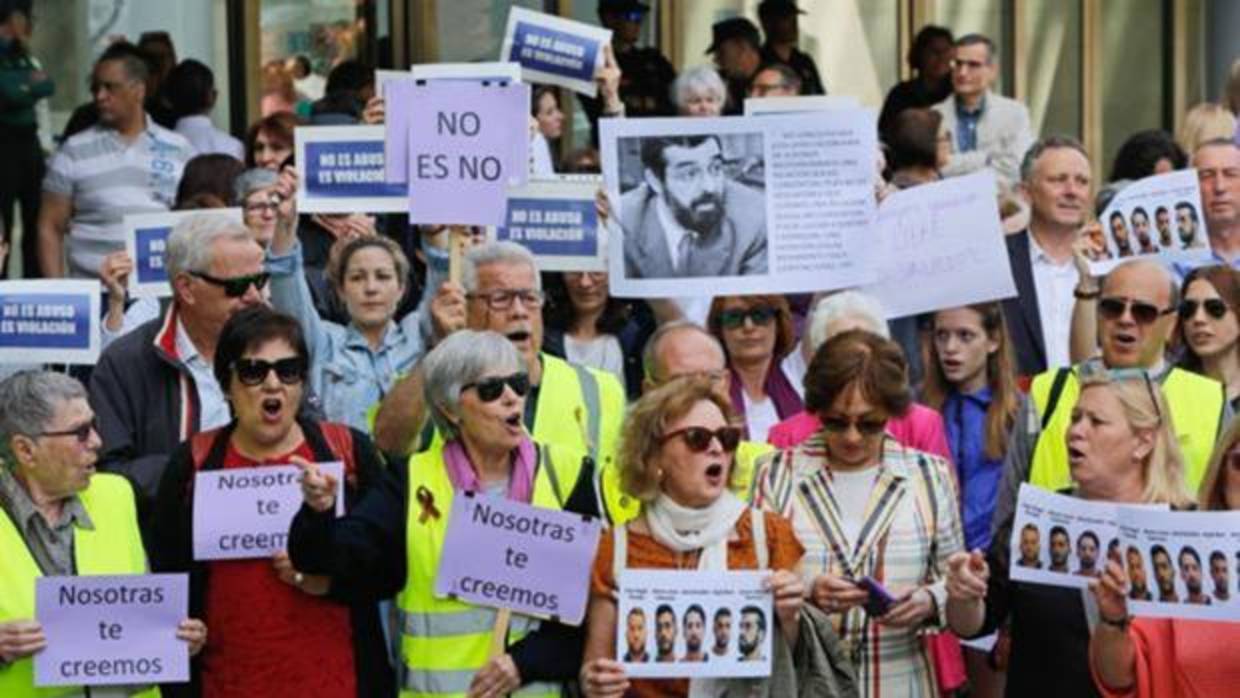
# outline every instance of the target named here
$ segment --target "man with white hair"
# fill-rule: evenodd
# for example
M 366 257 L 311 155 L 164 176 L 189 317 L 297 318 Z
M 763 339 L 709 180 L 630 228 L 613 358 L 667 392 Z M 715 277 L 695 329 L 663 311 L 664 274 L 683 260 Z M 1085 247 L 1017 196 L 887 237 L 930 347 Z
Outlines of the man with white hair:
M 144 324 L 107 346 L 91 376 L 90 401 L 98 416 L 103 449 L 99 468 L 128 476 L 137 489 L 140 504 L 153 498 L 169 455 L 177 444 L 198 432 L 227 424 L 230 420 L 229 407 L 212 371 L 217 339 L 224 324 L 240 309 L 266 302 L 264 290 L 269 277 L 263 270 L 263 251 L 245 227 L 219 214 L 206 213 L 187 218 L 176 225 L 167 240 L 165 263 L 173 292 L 173 301 L 164 316 Z

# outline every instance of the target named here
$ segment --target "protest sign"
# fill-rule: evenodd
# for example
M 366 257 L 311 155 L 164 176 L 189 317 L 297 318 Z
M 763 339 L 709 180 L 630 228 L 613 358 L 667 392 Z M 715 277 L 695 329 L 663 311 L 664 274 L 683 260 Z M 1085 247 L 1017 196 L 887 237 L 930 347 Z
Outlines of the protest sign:
M 408 205 L 408 194 L 406 185 L 388 183 L 385 178 L 384 145 L 384 127 L 374 126 L 311 126 L 295 128 L 295 150 L 299 176 L 297 195 L 297 211 L 308 213 L 397 213 L 405 211 Z
M 1196 170 L 1180 170 L 1145 178 L 1130 184 L 1115 195 L 1098 218 L 1102 230 L 1090 229 L 1086 256 L 1091 260 L 1090 269 L 1093 274 L 1104 274 L 1125 259 L 1140 257 L 1159 257 L 1166 261 L 1192 262 L 1209 260 L 1210 250 Z
M 541 271 L 606 271 L 604 248 L 595 202 L 597 192 L 601 184 L 601 177 L 592 176 L 585 178 L 531 181 L 525 186 L 509 190 L 505 225 L 494 229 L 491 239 L 515 242 L 524 246 L 533 253 Z
M 847 109 L 801 114 L 756 117 L 601 119 L 604 176 L 613 214 L 608 236 L 611 294 L 620 297 L 661 297 L 821 291 L 867 284 L 875 280 L 870 261 L 874 207 L 873 184 L 877 146 L 871 111 Z
M 770 571 L 701 571 L 624 569 L 617 578 L 619 598 L 616 627 L 616 657 L 623 663 L 627 676 L 637 678 L 764 677 L 771 674 L 772 640 L 775 629 L 771 592 L 762 586 Z
M 40 280 L 0 282 L 0 364 L 64 363 L 92 365 L 97 361 L 100 350 L 101 289 L 98 280 L 47 279 Z
M 128 278 L 128 294 L 132 297 L 167 297 L 172 295 L 164 260 L 166 241 L 173 228 L 181 221 L 198 216 L 221 216 L 238 225 L 244 225 L 242 208 L 181 211 L 125 215 L 123 219 L 126 252 L 133 261 L 134 267 Z
M 1083 588 L 1099 575 L 1106 562 L 1108 552 L 1118 545 L 1117 507 L 1114 503 L 1091 501 L 1057 494 L 1023 482 L 1020 487 L 1010 546 L 1010 578 L 1015 581 L 1026 581 L 1058 586 Z
M 842 109 L 855 109 L 861 106 L 855 97 L 844 95 L 816 95 L 812 96 L 793 96 L 749 98 L 744 101 L 744 116 L 778 114 L 785 114 Z
M 528 124 L 529 86 L 516 83 L 482 85 L 475 82 L 436 81 L 413 85 L 409 119 L 409 194 L 408 207 L 411 224 L 501 225 L 505 218 L 507 188 L 524 184 L 528 177 Z
M 1121 507 L 1117 518 L 1125 568 L 1129 579 L 1129 610 L 1133 615 L 1210 620 L 1240 621 L 1240 511 L 1181 512 L 1152 511 Z
M 193 552 L 195 560 L 245 559 L 269 557 L 276 552 L 286 549 L 290 523 L 302 504 L 303 498 L 300 486 L 301 469 L 294 465 L 286 465 L 200 471 L 195 476 L 193 495 Z M 335 477 L 338 484 L 335 514 L 343 514 L 343 465 L 339 462 L 318 463 L 319 470 Z
M 997 185 L 993 172 L 986 170 L 975 174 L 952 178 L 892 193 L 879 205 L 875 230 L 875 245 L 881 252 L 874 259 L 878 281 L 864 289 L 880 301 L 889 318 L 893 318 L 1012 297 L 1016 294 L 996 199 Z
M 433 592 L 440 597 L 453 597 L 478 605 L 505 609 L 540 618 L 552 618 L 571 625 L 579 625 L 584 617 L 588 592 L 590 567 L 594 558 L 601 529 L 600 520 L 566 512 L 537 507 L 496 497 L 468 493 L 454 496 Z
M 390 183 L 404 183 L 408 181 L 408 144 L 409 118 L 415 86 L 421 81 L 440 80 L 456 80 L 482 82 L 520 82 L 520 66 L 514 63 L 491 62 L 487 63 L 468 63 L 414 64 L 406 77 L 387 76 L 379 86 L 385 102 L 384 145 L 386 181 Z
M 612 34 L 610 30 L 593 25 L 553 16 L 515 6 L 510 9 L 506 31 L 501 50 L 501 59 L 519 63 L 526 81 L 558 85 L 594 98 L 598 89 L 593 79 L 603 60 L 604 47 L 610 43 Z
M 176 637 L 177 626 L 188 617 L 188 574 L 162 574 L 157 575 L 71 576 L 39 577 L 35 583 L 35 614 L 47 640 L 47 647 L 34 656 L 35 686 L 146 685 L 189 681 L 189 645 Z

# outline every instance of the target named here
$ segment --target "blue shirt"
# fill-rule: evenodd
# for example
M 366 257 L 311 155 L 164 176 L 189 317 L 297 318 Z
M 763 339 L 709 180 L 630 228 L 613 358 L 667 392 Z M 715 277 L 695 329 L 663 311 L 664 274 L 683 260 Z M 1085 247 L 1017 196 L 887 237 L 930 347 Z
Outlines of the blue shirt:
M 1172 262 L 1172 271 L 1176 274 L 1179 284 L 1182 285 L 1185 278 L 1193 269 L 1203 266 L 1218 265 L 1229 266 L 1233 269 L 1240 270 L 1240 257 L 1238 257 L 1230 263 L 1221 257 L 1217 252 L 1210 250 L 1209 257 L 1201 260 L 1181 261 L 1176 261 Z
M 971 394 L 950 393 L 942 407 L 948 442 L 957 471 L 962 494 L 963 528 L 967 549 L 989 550 L 991 537 L 991 522 L 1001 477 L 1003 460 L 987 458 L 985 454 L 986 428 L 986 414 L 992 399 L 991 390 L 987 387 Z
M 958 98 L 954 101 L 958 127 L 956 131 L 956 145 L 957 151 L 962 153 L 977 150 L 977 132 L 978 124 L 985 110 L 986 104 L 984 95 L 977 108 L 971 111 L 966 108 Z

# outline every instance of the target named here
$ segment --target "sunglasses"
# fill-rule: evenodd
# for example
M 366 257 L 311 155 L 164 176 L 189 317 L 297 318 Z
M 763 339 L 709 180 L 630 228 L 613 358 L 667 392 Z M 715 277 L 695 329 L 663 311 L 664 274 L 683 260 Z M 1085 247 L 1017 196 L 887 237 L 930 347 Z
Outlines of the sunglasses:
M 1202 307 L 1210 318 L 1217 320 L 1222 318 L 1226 315 L 1228 308 L 1226 304 L 1222 299 L 1212 298 L 1201 301 L 1193 300 L 1184 300 L 1180 303 L 1179 310 L 1179 315 L 1182 320 L 1188 320 L 1196 316 L 1199 307 Z
M 239 298 L 245 295 L 251 286 L 260 291 L 264 289 L 271 276 L 265 272 L 227 279 L 222 279 L 203 272 L 191 271 L 189 274 L 210 284 L 222 288 L 226 296 L 230 298 Z
M 747 317 L 755 326 L 764 326 L 770 324 L 777 315 L 776 309 L 768 306 L 759 306 L 744 310 L 727 310 L 720 313 L 719 318 L 720 325 L 726 329 L 734 329 L 741 326 Z
M 38 436 L 49 437 L 74 436 L 78 442 L 83 444 L 88 442 L 92 433 L 98 431 L 98 422 L 97 417 L 93 417 L 90 421 L 69 429 L 58 431 L 49 431 L 41 432 Z
M 730 453 L 736 450 L 741 439 L 741 429 L 733 426 L 726 426 L 713 430 L 702 427 L 693 426 L 680 429 L 665 434 L 660 438 L 660 443 L 665 443 L 671 439 L 679 437 L 692 452 L 699 453 L 708 450 L 713 439 L 717 439 L 723 451 Z
M 508 376 L 494 377 L 485 379 L 461 386 L 462 391 L 472 388 L 476 389 L 479 399 L 483 402 L 491 402 L 497 400 L 503 393 L 505 385 L 509 387 L 519 396 L 525 396 L 530 387 L 529 375 L 525 373 L 515 373 Z
M 1105 320 L 1119 320 L 1128 310 L 1136 323 L 1143 325 L 1152 324 L 1161 316 L 1175 312 L 1175 308 L 1161 309 L 1152 304 L 1141 301 L 1114 297 L 1106 297 L 1099 300 L 1098 305 L 1098 312 Z
M 887 424 L 887 419 L 869 418 L 852 419 L 844 417 L 823 417 L 821 421 L 824 429 L 828 432 L 838 434 L 846 433 L 850 427 L 855 427 L 862 436 L 873 436 L 883 432 Z
M 245 386 L 255 386 L 264 382 L 271 371 L 274 370 L 279 381 L 285 385 L 294 385 L 303 381 L 307 370 L 307 363 L 304 357 L 290 357 L 272 362 L 258 359 L 237 359 L 233 365 L 237 378 Z

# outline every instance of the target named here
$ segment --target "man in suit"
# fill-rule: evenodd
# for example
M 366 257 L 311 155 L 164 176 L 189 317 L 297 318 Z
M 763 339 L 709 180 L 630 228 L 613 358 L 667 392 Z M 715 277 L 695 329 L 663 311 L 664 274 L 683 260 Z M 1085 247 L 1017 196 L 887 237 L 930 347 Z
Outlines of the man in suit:
M 715 135 L 694 136 L 647 137 L 640 146 L 645 183 L 621 196 L 619 222 L 623 230 L 626 272 L 628 278 L 658 278 L 763 274 L 768 271 L 764 194 L 727 178 L 721 140 Z
M 952 152 L 947 165 L 941 169 L 944 176 L 964 175 L 988 167 L 995 171 L 1004 186 L 1017 182 L 1018 167 L 1025 152 L 1034 140 L 1027 108 L 1021 103 L 994 93 L 990 89 L 999 74 L 994 42 L 979 34 L 969 34 L 957 40 L 952 75 L 953 95 L 933 107 L 943 116 L 941 129 L 949 135 Z
M 1036 142 L 1025 155 L 1021 167 L 1021 190 L 1031 208 L 1029 229 L 1006 237 L 1009 260 L 1018 296 L 1003 301 L 1004 316 L 1011 335 L 1020 375 L 1035 375 L 1047 369 L 1070 365 L 1069 338 L 1075 287 L 1079 279 L 1072 260 L 1072 248 L 1091 208 L 1091 167 L 1082 144 L 1067 136 L 1052 136 Z

